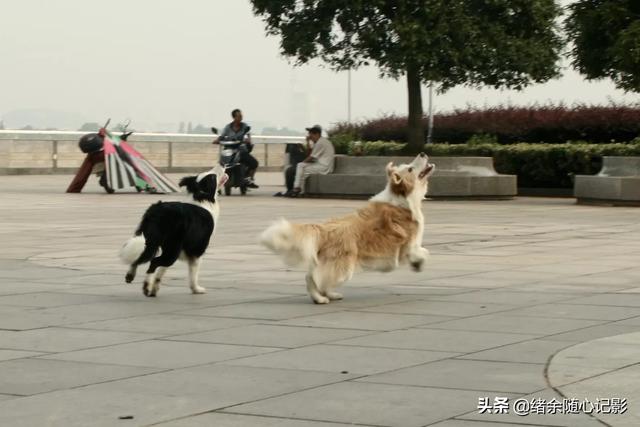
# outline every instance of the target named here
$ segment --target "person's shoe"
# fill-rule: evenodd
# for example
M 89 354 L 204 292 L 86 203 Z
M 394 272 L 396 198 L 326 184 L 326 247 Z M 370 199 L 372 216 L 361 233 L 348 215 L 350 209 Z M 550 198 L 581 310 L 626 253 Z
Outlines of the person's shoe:
M 250 181 L 247 186 L 249 187 L 247 188 L 258 189 L 259 187 L 255 182 L 251 181 Z
M 286 195 L 281 192 L 278 192 L 274 194 L 273 197 L 283 197 Z

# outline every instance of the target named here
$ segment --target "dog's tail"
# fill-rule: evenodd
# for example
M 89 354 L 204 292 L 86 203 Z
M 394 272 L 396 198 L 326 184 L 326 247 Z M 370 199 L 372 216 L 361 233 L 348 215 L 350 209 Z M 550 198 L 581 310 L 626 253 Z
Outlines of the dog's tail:
M 145 237 L 141 234 L 132 237 L 124 244 L 119 253 L 119 256 L 122 261 L 127 264 L 130 265 L 137 261 L 145 251 L 146 245 Z
M 319 232 L 318 227 L 314 225 L 304 224 L 293 224 L 284 219 L 280 219 L 264 231 L 260 237 L 260 243 L 275 253 L 282 256 L 285 262 L 291 266 L 303 266 L 307 267 L 317 263 Z

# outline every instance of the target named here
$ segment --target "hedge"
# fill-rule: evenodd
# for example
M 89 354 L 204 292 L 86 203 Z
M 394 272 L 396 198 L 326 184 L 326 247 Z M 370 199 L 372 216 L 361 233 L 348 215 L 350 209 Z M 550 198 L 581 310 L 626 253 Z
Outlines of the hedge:
M 560 105 L 530 106 L 526 107 L 503 106 L 481 109 L 471 107 L 434 115 L 434 126 L 433 141 L 455 144 L 465 143 L 476 134 L 489 134 L 495 136 L 499 144 L 509 144 L 523 142 L 537 143 L 541 141 L 548 143 L 563 143 L 570 140 L 578 140 L 594 143 L 628 142 L 640 135 L 640 104 L 632 105 L 612 105 L 606 106 L 594 106 L 578 105 L 571 107 Z M 388 116 L 353 124 L 341 123 L 329 131 L 332 137 L 347 135 L 352 139 L 368 141 L 407 141 L 407 118 L 398 116 Z M 423 123 L 426 129 L 427 123 L 426 117 Z
M 484 156 L 493 157 L 496 170 L 500 173 L 518 175 L 518 187 L 541 188 L 572 188 L 574 175 L 581 174 L 587 175 L 598 173 L 602 166 L 602 156 L 640 156 L 640 143 L 631 143 L 593 144 L 573 142 L 562 144 L 541 144 L 519 143 L 510 145 L 492 144 L 465 144 L 461 145 L 437 144 L 426 146 L 425 153 L 435 156 Z
M 571 142 L 562 144 L 530 143 L 519 143 L 507 145 L 481 141 L 477 139 L 470 144 L 431 144 L 425 146 L 425 152 L 432 156 L 472 156 L 493 157 L 495 168 L 499 173 L 518 175 L 518 187 L 533 188 L 572 188 L 574 175 L 581 174 L 587 175 L 598 173 L 602 166 L 602 156 L 640 156 L 640 138 L 631 143 L 591 144 L 583 142 Z M 385 155 L 401 148 L 402 144 L 377 141 L 376 145 L 377 149 L 369 155 Z M 385 149 L 381 148 L 385 145 L 390 145 Z

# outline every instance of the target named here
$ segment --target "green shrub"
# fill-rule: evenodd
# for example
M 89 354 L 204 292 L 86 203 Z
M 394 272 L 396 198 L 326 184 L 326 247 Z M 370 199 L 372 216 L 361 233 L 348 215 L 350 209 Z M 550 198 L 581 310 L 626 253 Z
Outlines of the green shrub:
M 500 173 L 518 175 L 518 187 L 543 188 L 572 188 L 574 175 L 581 174 L 587 175 L 597 173 L 602 167 L 602 156 L 640 156 L 640 143 L 635 143 L 590 144 L 578 141 L 563 144 L 523 143 L 505 145 L 486 143 L 462 144 L 434 144 L 425 146 L 425 152 L 432 156 L 478 156 L 493 157 L 496 170 Z
M 349 154 L 350 148 L 353 140 L 355 139 L 353 135 L 347 134 L 337 134 L 330 137 L 330 141 L 331 141 L 334 147 L 336 154 Z
M 355 141 L 348 135 L 337 135 L 330 138 L 334 146 L 336 154 L 345 154 L 357 156 L 359 155 L 372 156 L 391 156 L 400 155 L 406 144 L 386 141 L 369 141 L 363 142 Z
M 362 155 L 369 156 L 396 156 L 401 154 L 406 144 L 384 141 L 368 141 L 366 142 L 362 142 L 360 146 Z M 356 145 L 355 143 L 351 145 L 349 154 L 353 155 L 356 150 Z

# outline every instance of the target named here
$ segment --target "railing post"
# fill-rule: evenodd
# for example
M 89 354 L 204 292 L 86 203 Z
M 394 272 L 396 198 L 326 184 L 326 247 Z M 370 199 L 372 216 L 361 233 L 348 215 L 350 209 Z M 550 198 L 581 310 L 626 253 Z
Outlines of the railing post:
M 168 169 L 171 170 L 173 166 L 173 141 L 169 140 L 168 143 Z
M 52 144 L 52 167 L 55 171 L 56 170 L 58 165 L 58 141 L 54 140 Z
M 268 149 L 269 151 L 269 144 L 265 141 L 264 146 L 265 144 L 264 157 L 264 163 L 265 167 L 267 167 L 269 166 L 268 161 L 269 163 Z

